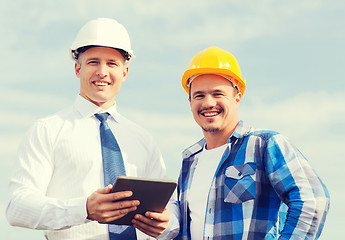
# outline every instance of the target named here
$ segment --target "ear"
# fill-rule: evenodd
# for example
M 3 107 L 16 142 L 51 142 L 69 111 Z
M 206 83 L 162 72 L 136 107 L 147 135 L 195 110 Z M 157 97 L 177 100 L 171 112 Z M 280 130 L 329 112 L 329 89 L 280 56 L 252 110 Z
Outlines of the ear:
M 235 96 L 235 100 L 237 104 L 239 104 L 241 100 L 242 96 L 242 93 L 240 92 L 236 94 L 238 95 Z
M 123 83 L 125 81 L 129 71 L 128 64 L 125 64 L 123 70 Z
M 190 106 L 190 110 L 192 113 L 192 108 L 191 97 L 188 97 L 188 99 Z
M 76 61 L 75 64 L 75 73 L 78 78 L 80 78 L 80 70 L 81 66 L 79 62 Z

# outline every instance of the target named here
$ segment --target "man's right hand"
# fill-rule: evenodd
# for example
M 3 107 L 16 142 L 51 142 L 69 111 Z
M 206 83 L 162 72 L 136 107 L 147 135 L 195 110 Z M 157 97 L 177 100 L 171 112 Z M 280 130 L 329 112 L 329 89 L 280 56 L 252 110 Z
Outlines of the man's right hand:
M 87 215 L 88 219 L 97 221 L 100 223 L 107 223 L 118 219 L 124 216 L 129 212 L 136 210 L 138 205 L 141 203 L 137 200 L 124 200 L 132 195 L 132 191 L 125 191 L 121 192 L 111 193 L 112 185 L 99 189 L 93 193 L 88 197 L 86 205 L 88 217 Z M 114 202 L 112 201 L 123 199 L 123 201 L 118 201 Z

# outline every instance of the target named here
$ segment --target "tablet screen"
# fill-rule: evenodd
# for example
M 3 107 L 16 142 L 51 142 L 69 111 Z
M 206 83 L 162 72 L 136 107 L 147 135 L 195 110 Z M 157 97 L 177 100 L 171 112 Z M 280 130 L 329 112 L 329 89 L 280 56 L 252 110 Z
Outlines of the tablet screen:
M 152 179 L 132 177 L 120 176 L 115 181 L 111 192 L 127 191 L 132 191 L 133 195 L 125 200 L 139 200 L 140 204 L 135 211 L 129 213 L 123 217 L 114 221 L 108 224 L 127 225 L 132 225 L 131 220 L 134 218 L 135 214 L 139 214 L 144 215 L 146 211 L 157 212 L 163 212 L 163 211 L 171 197 L 177 185 L 176 181 L 157 179 Z

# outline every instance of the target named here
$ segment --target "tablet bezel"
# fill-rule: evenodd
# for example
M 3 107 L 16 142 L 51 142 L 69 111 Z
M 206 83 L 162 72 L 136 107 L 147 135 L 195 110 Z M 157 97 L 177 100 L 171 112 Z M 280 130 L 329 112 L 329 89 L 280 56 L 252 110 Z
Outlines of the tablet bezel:
M 136 214 L 144 215 L 146 211 L 157 212 L 162 212 L 165 208 L 176 188 L 177 182 L 172 180 L 158 179 L 141 178 L 137 177 L 119 176 L 115 181 L 112 188 L 111 193 L 115 192 L 126 191 L 132 191 L 134 194 L 130 197 L 122 200 L 139 200 L 140 204 L 134 212 L 130 212 L 123 217 L 119 219 L 113 221 L 107 224 L 126 225 L 132 225 L 132 220 Z

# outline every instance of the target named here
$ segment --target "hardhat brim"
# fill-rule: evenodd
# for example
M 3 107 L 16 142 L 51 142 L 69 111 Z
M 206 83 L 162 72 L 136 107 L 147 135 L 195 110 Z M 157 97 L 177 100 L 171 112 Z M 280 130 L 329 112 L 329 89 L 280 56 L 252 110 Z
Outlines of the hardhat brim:
M 130 57 L 127 61 L 128 62 L 132 61 L 136 57 L 133 52 L 133 50 L 128 51 L 123 49 L 120 50 L 122 50 L 126 52 L 127 52 Z M 75 48 L 76 47 L 72 48 L 73 47 L 69 48 L 69 54 L 72 59 L 73 60 L 77 60 L 74 56 L 73 51 L 78 50 L 76 49 L 81 48 L 79 47 Z M 115 49 L 118 49 L 111 46 L 100 44 L 96 44 L 98 45 L 92 45 L 93 46 L 102 47 L 106 47 Z M 87 45 L 87 43 L 85 46 L 85 43 L 82 47 L 88 46 L 92 46 L 91 45 Z
M 217 68 L 196 68 L 192 69 L 187 69 L 183 75 L 181 82 L 183 87 L 185 91 L 189 94 L 189 85 L 188 81 L 191 77 L 195 75 L 212 74 L 221 74 L 230 76 L 230 77 L 236 81 L 235 83 L 240 89 L 241 94 L 243 95 L 246 87 L 244 79 L 243 79 L 239 77 L 231 71 L 227 69 Z

